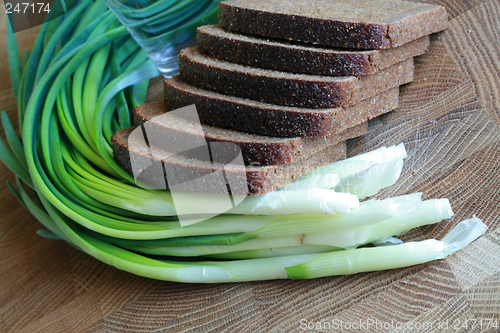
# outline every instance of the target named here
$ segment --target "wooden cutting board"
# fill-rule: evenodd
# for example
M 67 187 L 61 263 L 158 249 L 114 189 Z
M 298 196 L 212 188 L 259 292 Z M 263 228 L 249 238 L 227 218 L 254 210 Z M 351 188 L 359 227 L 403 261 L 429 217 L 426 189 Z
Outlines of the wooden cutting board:
M 384 197 L 422 191 L 425 198 L 449 197 L 455 213 L 454 219 L 406 233 L 403 240 L 418 240 L 443 237 L 458 222 L 475 214 L 489 226 L 487 234 L 447 259 L 404 269 L 302 281 L 271 281 L 248 283 L 208 285 L 179 284 L 146 279 L 123 272 L 102 263 L 61 242 L 41 238 L 35 233 L 41 226 L 15 199 L 4 184 L 8 180 L 13 181 L 12 173 L 2 164 L 0 170 L 0 332 L 186 332 L 301 332 L 308 328 L 312 331 L 475 332 L 500 332 L 499 328 L 487 326 L 491 319 L 500 325 L 500 3 L 496 0 L 429 0 L 445 5 L 451 15 L 449 29 L 433 38 L 429 50 L 416 60 L 414 82 L 401 88 L 401 102 L 398 110 L 380 118 L 372 132 L 352 144 L 348 153 L 355 154 L 381 146 L 404 142 L 409 153 L 401 178 L 396 185 L 378 195 Z M 0 15 L 0 108 L 15 116 L 15 108 L 6 60 L 5 35 L 5 14 Z M 39 29 L 35 28 L 17 34 L 22 52 L 30 48 Z M 161 96 L 161 83 L 156 79 L 152 95 Z M 347 330 L 361 325 L 361 330 Z

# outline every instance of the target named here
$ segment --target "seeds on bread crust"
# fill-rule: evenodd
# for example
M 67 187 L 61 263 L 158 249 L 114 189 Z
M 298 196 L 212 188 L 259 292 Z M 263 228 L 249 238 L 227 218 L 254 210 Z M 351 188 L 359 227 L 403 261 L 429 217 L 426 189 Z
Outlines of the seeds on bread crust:
M 413 79 L 413 58 L 389 67 L 371 75 L 357 77 L 353 76 L 331 77 L 315 75 L 296 74 L 258 68 L 236 64 L 212 58 L 201 53 L 198 47 L 181 50 L 179 61 L 182 80 L 194 86 L 226 95 L 239 97 L 270 104 L 285 106 L 309 108 L 332 108 L 357 104 L 362 100 L 372 97 L 382 92 L 409 82 Z
M 355 105 L 347 107 L 324 109 L 315 109 L 288 107 L 258 102 L 246 99 L 224 95 L 195 87 L 182 81 L 179 76 L 164 80 L 165 96 L 165 105 L 168 110 L 173 110 L 190 105 L 195 104 L 197 109 L 200 120 L 203 123 L 250 133 L 279 137 L 319 137 L 341 132 L 374 117 L 393 110 L 398 107 L 399 88 L 394 88 L 371 98 L 362 101 Z
M 160 149 L 144 147 L 146 149 L 130 148 L 128 137 L 135 128 L 128 128 L 116 132 L 112 139 L 112 144 L 115 160 L 129 172 L 133 172 L 131 158 L 148 166 L 148 161 L 152 162 L 152 165 L 158 165 L 163 162 L 180 171 L 186 176 L 185 185 L 189 185 L 189 181 L 203 176 L 215 171 L 224 170 L 228 178 L 236 179 L 245 174 L 247 189 L 239 188 L 232 192 L 233 195 L 253 195 L 264 194 L 277 189 L 285 185 L 316 168 L 338 160 L 345 159 L 346 153 L 346 145 L 345 141 L 329 147 L 291 163 L 273 166 L 246 166 L 243 174 L 240 168 L 214 163 L 214 164 L 196 159 L 186 158 L 179 154 L 175 155 Z M 210 193 L 221 193 L 219 187 L 207 182 L 200 184 L 198 181 L 196 185 L 205 185 L 201 188 L 191 189 L 199 192 Z M 147 168 L 141 172 L 141 179 L 157 183 L 157 172 L 149 173 Z
M 233 0 L 226 2 L 221 2 L 219 9 L 219 25 L 230 30 L 249 34 L 281 39 L 346 48 L 365 49 L 384 49 L 399 46 L 416 39 L 445 29 L 447 25 L 447 13 L 445 7 L 428 4 L 397 0 L 321 0 L 317 1 L 247 0 Z
M 425 36 L 396 48 L 392 48 L 384 50 L 353 50 L 298 43 L 242 34 L 224 29 L 216 25 L 198 27 L 198 47 L 203 53 L 218 59 L 253 67 L 302 74 L 333 76 L 352 76 L 373 74 L 382 69 L 424 53 L 429 44 L 429 36 Z
M 146 133 L 152 132 L 162 134 L 169 133 L 164 136 L 168 140 L 156 140 L 156 144 L 160 145 L 160 148 L 167 149 L 171 143 L 168 138 L 173 137 L 178 138 L 189 146 L 188 142 L 196 143 L 201 142 L 200 138 L 209 142 L 229 142 L 239 145 L 245 165 L 278 165 L 293 162 L 340 142 L 365 134 L 368 130 L 368 124 L 365 122 L 350 128 L 340 133 L 316 138 L 285 138 L 257 135 L 204 124 L 200 127 L 194 120 L 183 118 L 167 111 L 163 99 L 138 106 L 134 109 L 134 125 L 139 126 L 146 123 Z

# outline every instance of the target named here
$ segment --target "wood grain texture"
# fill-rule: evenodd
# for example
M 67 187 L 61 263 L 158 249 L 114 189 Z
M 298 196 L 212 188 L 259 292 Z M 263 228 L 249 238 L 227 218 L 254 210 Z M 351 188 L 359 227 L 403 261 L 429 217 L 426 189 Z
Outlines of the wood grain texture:
M 498 328 L 472 326 L 472 320 L 500 320 L 500 17 L 500 2 L 496 0 L 424 0 L 446 6 L 450 14 L 449 29 L 433 37 L 427 53 L 416 59 L 414 82 L 401 88 L 400 109 L 377 119 L 373 131 L 351 143 L 348 151 L 352 155 L 381 146 L 404 142 L 409 154 L 400 179 L 394 186 L 379 193 L 379 198 L 420 191 L 424 192 L 424 198 L 448 197 L 455 212 L 454 218 L 436 225 L 419 228 L 404 235 L 406 241 L 442 237 L 460 221 L 476 214 L 489 226 L 488 233 L 469 246 L 444 260 L 402 269 L 304 281 L 268 281 L 234 284 L 206 285 L 176 284 L 137 277 L 106 265 L 61 242 L 44 239 L 35 234 L 40 225 L 15 199 L 4 185 L 0 185 L 0 332 L 302 332 L 300 319 L 313 323 L 337 320 L 347 322 L 373 320 L 400 324 L 390 329 L 367 328 L 367 332 L 500 332 Z M 0 83 L 0 109 L 6 110 L 15 124 L 15 104 L 10 84 L 5 45 L 5 15 L 0 13 L 0 60 L 0 72 L 4 78 Z M 39 29 L 35 28 L 17 34 L 22 53 L 31 47 Z M 162 93 L 161 78 L 151 83 L 150 99 L 159 99 Z M 0 184 L 14 180 L 12 173 L 0 164 Z M 455 329 L 453 324 L 469 324 L 467 328 Z M 315 332 L 331 332 L 336 330 L 311 329 Z

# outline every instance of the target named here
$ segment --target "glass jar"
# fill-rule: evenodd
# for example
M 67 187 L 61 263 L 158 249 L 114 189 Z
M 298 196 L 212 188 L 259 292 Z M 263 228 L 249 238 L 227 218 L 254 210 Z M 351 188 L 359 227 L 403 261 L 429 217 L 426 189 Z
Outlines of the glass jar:
M 181 49 L 196 45 L 196 28 L 202 25 L 215 24 L 217 20 L 219 0 L 161 0 L 157 1 L 151 0 L 105 0 L 105 2 L 145 52 L 156 65 L 164 77 L 171 77 L 179 72 L 178 55 Z

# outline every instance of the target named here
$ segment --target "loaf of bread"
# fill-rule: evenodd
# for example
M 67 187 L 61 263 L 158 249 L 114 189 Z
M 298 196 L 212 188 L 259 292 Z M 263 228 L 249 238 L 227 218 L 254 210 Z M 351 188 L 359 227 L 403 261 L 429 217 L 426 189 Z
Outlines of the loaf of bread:
M 296 74 L 258 68 L 236 64 L 209 57 L 201 53 L 197 47 L 182 50 L 179 56 L 180 74 L 182 80 L 194 86 L 226 95 L 234 96 L 270 104 L 308 108 L 332 108 L 357 104 L 362 100 L 372 97 L 382 92 L 409 82 L 413 79 L 413 58 L 389 67 L 371 75 L 357 77 L 353 76 L 331 77 L 312 75 Z
M 247 185 L 231 188 L 232 195 L 254 195 L 263 194 L 277 189 L 289 183 L 293 180 L 323 165 L 346 158 L 346 143 L 342 142 L 324 149 L 294 162 L 280 165 L 266 166 L 248 166 L 242 167 L 237 165 L 214 163 L 200 159 L 186 157 L 181 154 L 173 154 L 164 150 L 139 144 L 130 144 L 129 136 L 135 128 L 128 128 L 116 132 L 112 139 L 112 144 L 115 160 L 129 172 L 133 173 L 131 159 L 139 164 L 157 166 L 164 164 L 166 168 L 177 170 L 176 179 L 172 181 L 178 189 L 208 193 L 228 193 L 226 188 L 221 192 L 221 187 L 211 182 L 203 182 L 203 177 L 210 173 L 224 171 L 226 178 Z M 158 184 L 159 178 L 158 168 L 146 168 L 137 171 L 143 182 Z M 194 179 L 198 179 L 195 187 L 192 187 Z
M 219 25 L 227 29 L 244 33 L 274 38 L 326 45 L 344 48 L 365 49 L 383 49 L 397 47 L 406 43 L 445 29 L 447 25 L 447 12 L 443 6 L 398 0 L 320 0 L 309 1 L 257 0 L 232 0 L 225 2 L 221 2 L 219 9 Z
M 351 50 L 278 40 L 232 32 L 215 25 L 206 25 L 198 28 L 198 46 L 200 51 L 214 58 L 243 65 L 293 73 L 332 76 L 353 76 L 373 74 L 382 69 L 424 53 L 429 44 L 429 36 L 425 36 L 398 47 L 382 50 Z
M 398 106 L 399 88 L 394 88 L 371 98 L 364 100 L 354 106 L 324 109 L 313 109 L 289 107 L 263 103 L 246 99 L 224 95 L 195 87 L 184 82 L 176 76 L 164 81 L 165 106 L 169 110 L 174 110 L 186 106 L 194 104 L 196 105 L 200 121 L 203 123 L 250 133 L 279 137 L 318 137 L 341 132 L 374 117 L 393 110 Z
M 144 125 L 145 133 L 157 133 L 166 139 L 162 140 L 155 140 L 155 144 L 161 149 L 168 150 L 174 140 L 183 142 L 185 146 L 193 146 L 199 142 L 230 142 L 239 146 L 245 165 L 277 165 L 295 162 L 301 158 L 309 156 L 321 150 L 346 140 L 363 135 L 368 131 L 368 123 L 366 122 L 347 129 L 341 133 L 315 138 L 285 138 L 257 135 L 204 124 L 200 125 L 196 120 L 180 116 L 173 112 L 168 112 L 163 100 L 142 104 L 134 109 L 134 126 Z
M 182 190 L 225 194 L 229 188 L 232 195 L 258 195 L 275 190 L 320 166 L 345 158 L 346 140 L 367 133 L 367 120 L 398 108 L 399 86 L 413 80 L 413 57 L 423 53 L 429 44 L 429 34 L 445 29 L 447 22 L 447 11 L 441 6 L 396 0 L 320 0 L 316 1 L 254 0 L 232 0 L 220 3 L 219 26 L 205 26 L 198 29 L 199 47 L 185 49 L 179 54 L 180 75 L 164 80 L 164 100 L 138 106 L 134 111 L 134 127 L 117 131 L 111 140 L 115 159 L 127 170 L 147 183 L 168 185 Z M 173 110 L 195 105 L 197 110 L 186 108 L 191 116 Z M 210 179 L 214 174 L 224 174 L 219 185 Z M 233 180 L 240 184 L 233 188 Z

